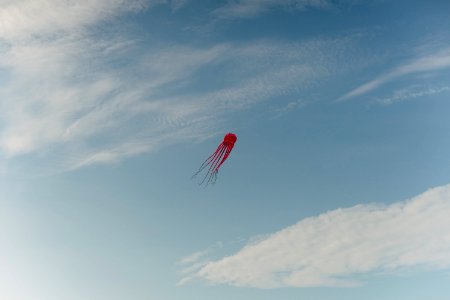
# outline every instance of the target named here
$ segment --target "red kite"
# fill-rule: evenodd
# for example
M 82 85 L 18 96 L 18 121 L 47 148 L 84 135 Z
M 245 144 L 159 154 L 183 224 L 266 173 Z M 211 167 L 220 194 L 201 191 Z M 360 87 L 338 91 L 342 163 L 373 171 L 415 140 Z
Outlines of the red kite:
M 227 133 L 224 137 L 223 141 L 217 148 L 215 152 L 203 162 L 199 169 L 193 176 L 194 177 L 196 176 L 205 169 L 209 166 L 208 171 L 203 179 L 200 184 L 203 184 L 206 180 L 206 184 L 212 183 L 213 184 L 216 182 L 219 169 L 228 157 L 232 150 L 237 139 L 236 135 L 232 133 Z

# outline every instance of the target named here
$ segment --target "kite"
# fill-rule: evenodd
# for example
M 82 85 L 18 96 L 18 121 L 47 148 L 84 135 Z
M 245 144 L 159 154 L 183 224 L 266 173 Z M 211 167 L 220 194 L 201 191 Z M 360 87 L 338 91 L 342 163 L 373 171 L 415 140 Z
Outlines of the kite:
M 208 171 L 203 179 L 200 184 L 201 186 L 206 180 L 206 186 L 210 183 L 214 184 L 216 182 L 219 169 L 228 157 L 232 150 L 237 139 L 236 135 L 232 133 L 227 133 L 224 137 L 223 141 L 217 148 L 215 152 L 203 162 L 199 169 L 192 177 L 193 178 L 197 176 L 201 172 L 209 166 Z

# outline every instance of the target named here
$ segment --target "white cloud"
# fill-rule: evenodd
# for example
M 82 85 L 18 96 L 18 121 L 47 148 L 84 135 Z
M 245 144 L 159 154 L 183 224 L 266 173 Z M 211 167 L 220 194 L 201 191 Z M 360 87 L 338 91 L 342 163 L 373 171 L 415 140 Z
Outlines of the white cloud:
M 171 7 L 173 11 L 176 11 L 188 5 L 190 1 L 191 0 L 171 0 L 170 3 Z
M 11 158 L 27 154 L 39 154 L 40 158 L 51 157 L 62 160 L 63 168 L 72 169 L 92 164 L 117 162 L 124 158 L 153 150 L 164 145 L 187 139 L 199 139 L 210 134 L 225 115 L 275 97 L 297 93 L 315 86 L 319 80 L 343 68 L 329 51 L 345 51 L 350 40 L 314 40 L 300 44 L 287 44 L 270 41 L 262 41 L 249 44 L 221 44 L 203 47 L 180 45 L 149 47 L 144 52 L 143 43 L 124 36 L 106 31 L 104 36 L 71 34 L 48 40 L 39 38 L 16 42 L 9 42 L 8 46 L 0 50 L 0 76 L 5 77 L 4 84 L 0 89 L 0 119 L 3 125 L 0 131 L 0 150 L 4 156 Z M 200 71 L 215 75 L 220 70 L 220 78 L 211 77 L 216 87 L 209 89 L 195 74 Z M 192 86 L 201 86 L 192 92 Z
M 393 104 L 397 102 L 404 101 L 410 99 L 437 94 L 450 91 L 450 87 L 448 86 L 434 87 L 413 86 L 406 88 L 397 90 L 391 95 L 387 97 L 383 98 L 376 99 L 375 102 L 384 105 L 389 105 Z
M 212 14 L 219 19 L 228 19 L 251 18 L 257 17 L 273 9 L 280 9 L 291 12 L 296 12 L 310 9 L 329 10 L 338 10 L 344 7 L 351 7 L 366 1 L 360 0 L 292 0 L 231 0 L 233 1 L 228 1 L 222 6 L 214 10 Z
M 345 101 L 368 93 L 387 83 L 405 76 L 413 74 L 440 70 L 443 69 L 450 68 L 450 47 L 430 55 L 428 55 L 418 58 L 387 73 L 356 88 L 337 99 L 338 102 Z
M 207 255 L 210 251 L 210 249 L 206 249 L 208 250 L 199 251 L 191 254 L 181 259 L 180 263 L 183 264 L 190 264 L 198 262 L 199 260 L 200 259 Z
M 305 101 L 302 99 L 298 99 L 294 101 L 292 101 L 290 102 L 283 106 L 284 107 L 277 108 L 273 110 L 273 114 L 274 114 L 272 118 L 275 119 L 283 116 L 306 105 L 306 101 Z
M 434 270 L 450 268 L 450 185 L 431 189 L 420 195 L 409 200 L 388 205 L 358 205 L 350 208 L 338 209 L 313 217 L 302 220 L 294 225 L 279 231 L 259 241 L 251 243 L 234 254 L 215 261 L 211 261 L 192 273 L 184 276 L 182 283 L 194 279 L 202 279 L 210 282 L 258 288 L 331 286 L 352 286 L 362 284 L 357 275 L 381 273 L 385 276 L 391 273 L 413 269 Z
M 83 165 L 97 161 L 116 161 L 122 156 L 141 153 L 166 139 L 176 139 L 176 132 L 183 132 L 183 126 L 194 124 L 200 118 L 193 115 L 198 108 L 194 104 L 170 99 L 163 101 L 152 95 L 160 86 L 181 80 L 191 74 L 197 68 L 208 62 L 224 50 L 217 49 L 179 49 L 175 52 L 164 48 L 160 55 L 141 57 L 131 69 L 122 69 L 123 75 L 117 70 L 109 68 L 102 57 L 106 51 L 111 52 L 109 44 L 99 46 L 88 39 L 66 39 L 44 44 L 38 43 L 11 47 L 0 60 L 0 64 L 12 74 L 6 87 L 0 90 L 3 112 L 0 116 L 5 125 L 0 134 L 0 147 L 6 155 L 12 156 L 39 151 L 61 143 L 69 144 L 76 143 L 77 153 L 68 156 L 80 156 L 80 149 L 89 156 L 74 164 Z M 103 138 L 103 144 L 93 148 L 84 149 L 88 139 Z M 134 122 L 146 115 L 149 117 L 133 127 Z M 188 138 L 189 133 L 184 132 Z
M 249 18 L 257 16 L 273 8 L 282 8 L 290 10 L 300 10 L 310 8 L 316 8 L 323 9 L 330 8 L 332 5 L 329 0 L 240 0 L 236 1 L 231 1 L 214 11 L 214 15 L 215 15 L 221 18 L 231 19 L 236 18 Z
M 71 1 L 49 0 L 32 1 L 28 0 L 2 0 L 0 3 L 0 39 L 4 39 L 8 40 L 20 38 L 30 38 L 80 30 L 84 27 L 98 23 L 128 12 L 135 12 L 143 10 L 152 5 L 165 2 L 158 0 L 154 1 L 142 0 L 83 0 Z
M 339 57 L 354 45 L 353 38 L 319 39 L 298 43 L 286 43 L 271 40 L 240 44 L 225 43 L 202 46 L 175 43 L 167 44 L 150 43 L 129 29 L 118 16 L 132 12 L 139 12 L 162 1 L 124 1 L 120 0 L 62 1 L 2 1 L 0 8 L 0 76 L 2 83 L 0 90 L 0 157 L 8 161 L 26 155 L 38 155 L 40 160 L 56 161 L 59 169 L 73 169 L 96 163 L 113 163 L 125 158 L 157 149 L 161 146 L 185 140 L 198 140 L 215 132 L 224 118 L 234 111 L 245 109 L 262 101 L 296 94 L 315 87 L 319 80 L 348 68 Z

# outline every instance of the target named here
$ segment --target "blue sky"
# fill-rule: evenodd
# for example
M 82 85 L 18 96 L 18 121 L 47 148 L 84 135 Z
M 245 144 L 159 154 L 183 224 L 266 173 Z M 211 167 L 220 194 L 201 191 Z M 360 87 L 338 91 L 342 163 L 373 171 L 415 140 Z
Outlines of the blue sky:
M 212 1 L 93 0 L 89 1 L 0 1 L 0 298 L 19 300 L 139 299 L 323 299 L 447 300 L 450 289 L 450 118 L 450 33 L 450 1 L 258 0 Z M 203 188 L 189 178 L 229 131 L 238 134 L 238 140 L 215 185 Z

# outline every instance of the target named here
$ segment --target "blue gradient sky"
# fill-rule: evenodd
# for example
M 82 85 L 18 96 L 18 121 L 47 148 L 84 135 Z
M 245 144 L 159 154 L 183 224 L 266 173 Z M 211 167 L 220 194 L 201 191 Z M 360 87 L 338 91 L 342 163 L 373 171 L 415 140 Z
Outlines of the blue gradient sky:
M 450 84 L 450 1 L 250 0 L 224 1 L 137 1 L 105 0 L 66 2 L 44 0 L 40 1 L 2 1 L 0 9 L 0 298 L 19 300 L 180 299 L 326 299 L 447 300 L 450 293 L 450 155 Z M 217 184 L 203 189 L 189 178 L 229 131 L 237 133 L 239 139 L 229 159 L 221 168 Z

